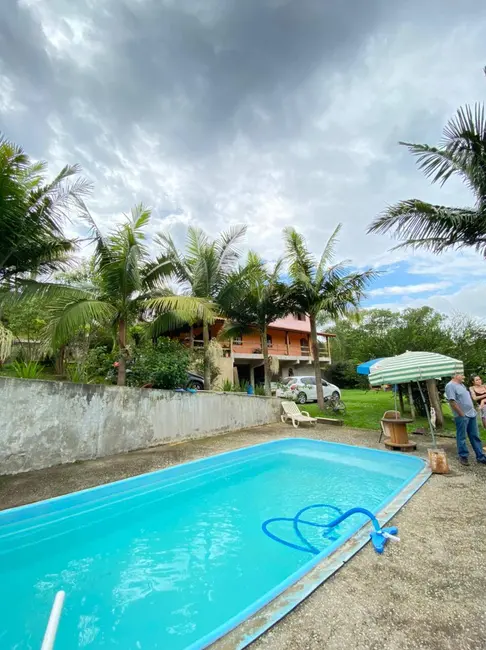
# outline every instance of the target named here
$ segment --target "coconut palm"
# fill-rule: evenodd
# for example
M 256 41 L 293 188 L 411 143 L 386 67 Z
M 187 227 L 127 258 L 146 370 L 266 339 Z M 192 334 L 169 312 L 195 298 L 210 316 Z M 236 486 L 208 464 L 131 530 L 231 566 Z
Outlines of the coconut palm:
M 218 295 L 217 302 L 221 312 L 228 319 L 222 329 L 220 336 L 224 338 L 230 338 L 254 331 L 258 332 L 261 342 L 261 348 L 264 360 L 265 390 L 266 395 L 271 395 L 271 362 L 268 349 L 268 327 L 270 323 L 289 314 L 292 310 L 293 304 L 288 286 L 281 280 L 282 260 L 278 261 L 270 271 L 262 259 L 255 253 L 250 252 L 246 265 L 229 274 Z
M 46 181 L 47 167 L 45 162 L 33 163 L 20 147 L 0 136 L 0 284 L 4 285 L 13 278 L 25 273 L 44 273 L 60 267 L 75 247 L 75 241 L 66 237 L 63 233 L 62 227 L 70 211 L 77 209 L 78 202 L 90 189 L 90 184 L 84 179 L 78 176 L 80 169 L 77 165 L 64 167 L 51 183 Z
M 130 216 L 125 215 L 125 222 L 114 229 L 107 237 L 103 236 L 90 216 L 84 215 L 90 224 L 93 239 L 96 244 L 93 267 L 93 283 L 84 282 L 77 286 L 53 283 L 35 284 L 35 291 L 44 297 L 48 305 L 46 312 L 47 327 L 46 334 L 54 349 L 64 344 L 85 326 L 110 323 L 115 330 L 120 354 L 118 365 L 118 385 L 126 385 L 126 361 L 129 355 L 127 329 L 143 314 L 151 320 L 150 333 L 156 335 L 159 330 L 198 318 L 203 318 L 209 322 L 213 317 L 213 312 L 207 301 L 187 296 L 173 296 L 165 283 L 173 270 L 168 260 L 150 260 L 146 246 L 144 231 L 150 220 L 150 210 L 139 205 L 132 209 Z
M 458 176 L 471 190 L 474 202 L 474 207 L 448 207 L 432 204 L 416 199 L 402 201 L 390 207 L 373 222 L 368 231 L 375 233 L 392 233 L 395 237 L 405 241 L 399 246 L 411 246 L 415 248 L 424 248 L 439 254 L 447 249 L 472 247 L 486 257 L 486 121 L 484 105 L 477 104 L 473 107 L 467 106 L 460 108 L 444 129 L 442 141 L 438 147 L 401 142 L 418 160 L 419 167 L 433 183 L 438 182 L 442 185 L 452 176 Z
M 317 329 L 317 316 L 333 319 L 349 315 L 357 309 L 369 282 L 376 274 L 371 270 L 348 273 L 344 262 L 330 265 L 334 258 L 334 250 L 341 225 L 339 225 L 329 239 L 319 260 L 310 253 L 303 237 L 292 228 L 285 229 L 284 234 L 286 253 L 292 285 L 292 294 L 296 306 L 295 311 L 305 314 L 309 317 L 311 333 L 311 346 L 316 383 L 317 400 L 320 408 L 324 408 L 324 401 Z
M 185 250 L 181 255 L 169 233 L 160 234 L 157 240 L 161 247 L 163 256 L 172 266 L 175 278 L 180 284 L 183 295 L 190 296 L 210 302 L 215 299 L 224 283 L 228 274 L 234 269 L 240 254 L 237 246 L 246 232 L 246 227 L 234 227 L 220 234 L 217 239 L 211 240 L 201 229 L 192 227 L 188 229 Z M 206 390 L 210 389 L 211 379 L 210 375 L 211 365 L 209 320 L 203 317 L 202 322 L 204 354 L 204 385 Z

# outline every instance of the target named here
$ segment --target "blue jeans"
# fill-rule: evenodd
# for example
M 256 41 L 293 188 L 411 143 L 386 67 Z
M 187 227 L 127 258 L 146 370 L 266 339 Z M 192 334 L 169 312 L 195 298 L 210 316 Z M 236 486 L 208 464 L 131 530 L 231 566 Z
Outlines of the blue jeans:
M 485 457 L 482 447 L 482 443 L 479 435 L 477 421 L 477 417 L 455 417 L 456 435 L 458 455 L 463 458 L 467 458 L 469 453 L 466 442 L 466 432 L 477 459 L 479 460 Z

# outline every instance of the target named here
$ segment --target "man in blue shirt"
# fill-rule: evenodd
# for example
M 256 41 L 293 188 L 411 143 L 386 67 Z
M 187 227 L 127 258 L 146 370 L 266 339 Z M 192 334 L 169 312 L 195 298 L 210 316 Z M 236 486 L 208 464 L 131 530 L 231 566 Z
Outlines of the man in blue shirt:
M 479 436 L 477 421 L 477 415 L 469 390 L 463 385 L 464 377 L 462 373 L 456 373 L 445 387 L 445 393 L 453 412 L 455 420 L 457 448 L 460 462 L 464 465 L 469 465 L 468 455 L 469 454 L 466 442 L 466 432 L 475 453 L 477 461 L 482 464 L 486 464 L 486 456 L 483 451 L 481 440 Z

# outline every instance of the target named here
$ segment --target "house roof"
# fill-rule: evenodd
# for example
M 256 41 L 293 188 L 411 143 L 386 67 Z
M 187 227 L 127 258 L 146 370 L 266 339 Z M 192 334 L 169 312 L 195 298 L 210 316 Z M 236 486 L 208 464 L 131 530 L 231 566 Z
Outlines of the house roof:
M 309 319 L 306 315 L 303 320 L 299 320 L 295 315 L 289 315 L 287 317 L 273 321 L 269 326 L 270 328 L 277 329 L 282 329 L 288 331 L 300 332 L 310 334 L 310 323 Z M 322 331 L 317 331 L 318 336 L 335 337 L 335 334 L 329 333 Z M 225 322 L 223 317 L 218 317 L 217 320 Z
M 299 320 L 297 316 L 291 315 L 286 317 L 275 321 L 270 324 L 270 327 L 274 328 L 283 329 L 289 331 L 294 331 L 301 332 L 310 333 L 310 319 L 305 315 L 303 320 Z M 328 333 L 322 331 L 318 331 L 318 335 L 322 336 L 333 337 L 336 335 Z

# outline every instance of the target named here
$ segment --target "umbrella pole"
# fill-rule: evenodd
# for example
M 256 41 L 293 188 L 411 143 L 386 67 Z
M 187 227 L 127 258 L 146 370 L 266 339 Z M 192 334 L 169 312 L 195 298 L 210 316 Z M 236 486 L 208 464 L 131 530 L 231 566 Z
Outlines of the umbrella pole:
M 429 425 L 430 432 L 432 437 L 433 445 L 434 449 L 436 446 L 436 442 L 434 429 L 431 420 L 430 414 L 424 394 L 422 390 L 422 388 L 419 381 L 417 381 L 417 385 L 419 389 L 424 405 Z

